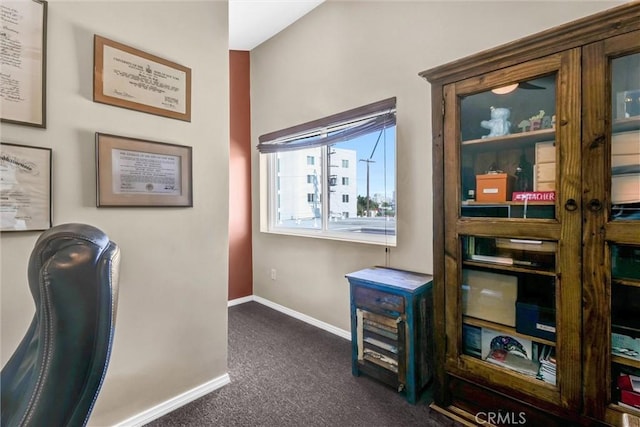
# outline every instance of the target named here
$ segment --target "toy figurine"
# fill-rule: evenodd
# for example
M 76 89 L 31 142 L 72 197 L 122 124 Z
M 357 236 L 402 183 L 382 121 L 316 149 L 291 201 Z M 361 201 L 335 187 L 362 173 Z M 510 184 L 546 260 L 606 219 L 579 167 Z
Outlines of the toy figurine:
M 492 105 L 491 110 L 491 120 L 484 120 L 480 122 L 481 127 L 491 130 L 488 135 L 482 136 L 482 138 L 491 137 L 502 136 L 510 134 L 510 128 L 511 124 L 508 120 L 510 114 L 510 110 L 506 108 L 494 108 Z

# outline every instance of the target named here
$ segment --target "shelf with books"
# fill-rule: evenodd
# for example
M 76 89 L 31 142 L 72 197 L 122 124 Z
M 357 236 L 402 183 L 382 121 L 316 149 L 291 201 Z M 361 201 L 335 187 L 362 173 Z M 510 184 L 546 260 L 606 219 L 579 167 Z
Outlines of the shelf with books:
M 552 385 L 556 385 L 556 373 L 555 344 L 549 341 L 518 333 L 512 328 L 508 328 L 503 325 L 466 317 L 463 324 L 463 354 L 485 362 L 490 366 L 503 368 L 511 372 L 515 372 L 529 378 L 540 380 Z
M 611 396 L 612 403 L 616 404 L 618 409 L 624 412 L 631 412 L 636 411 L 640 412 L 640 370 L 632 368 L 622 367 L 619 369 L 615 369 L 612 373 Z

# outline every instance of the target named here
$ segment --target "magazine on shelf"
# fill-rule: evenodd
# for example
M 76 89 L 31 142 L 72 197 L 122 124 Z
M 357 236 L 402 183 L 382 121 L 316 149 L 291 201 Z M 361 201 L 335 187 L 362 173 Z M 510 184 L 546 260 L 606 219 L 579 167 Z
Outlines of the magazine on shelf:
M 486 359 L 487 362 L 502 366 L 528 376 L 534 377 L 537 376 L 539 370 L 539 366 L 538 362 L 531 360 L 519 355 L 517 355 L 506 350 L 500 349 L 491 350 L 491 351 Z

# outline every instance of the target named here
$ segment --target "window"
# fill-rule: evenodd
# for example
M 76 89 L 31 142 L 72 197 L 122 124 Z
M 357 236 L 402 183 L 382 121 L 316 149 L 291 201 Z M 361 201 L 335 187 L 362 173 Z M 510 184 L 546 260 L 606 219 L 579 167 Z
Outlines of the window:
M 307 123 L 260 136 L 258 149 L 261 153 L 261 164 L 266 167 L 266 200 L 261 201 L 263 205 L 261 227 L 262 231 L 396 246 L 396 120 L 395 97 L 385 100 Z

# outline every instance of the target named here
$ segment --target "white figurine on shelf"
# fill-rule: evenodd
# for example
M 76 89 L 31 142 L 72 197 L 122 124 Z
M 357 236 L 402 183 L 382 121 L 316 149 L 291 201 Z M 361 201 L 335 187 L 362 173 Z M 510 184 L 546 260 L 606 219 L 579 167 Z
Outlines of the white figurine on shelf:
M 482 136 L 482 138 L 491 137 L 502 136 L 510 134 L 510 128 L 511 124 L 508 120 L 511 111 L 507 108 L 496 108 L 492 106 L 491 109 L 491 120 L 484 120 L 480 123 L 482 127 L 490 130 L 490 133 L 488 135 Z

